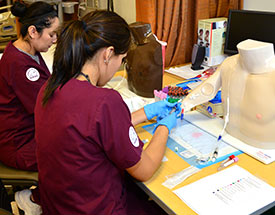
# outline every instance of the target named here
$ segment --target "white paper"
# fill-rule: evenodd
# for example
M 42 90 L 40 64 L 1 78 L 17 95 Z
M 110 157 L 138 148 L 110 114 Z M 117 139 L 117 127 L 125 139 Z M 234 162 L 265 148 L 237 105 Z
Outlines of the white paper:
M 187 64 L 189 65 L 178 67 L 173 67 L 166 70 L 165 71 L 167 72 L 183 78 L 186 79 L 194 78 L 195 77 L 200 74 L 204 71 L 210 68 L 207 66 L 203 66 L 204 68 L 200 70 L 192 70 L 191 68 L 191 64 Z
M 208 176 L 174 191 L 173 192 L 187 204 L 191 208 L 200 215 L 224 215 L 241 214 L 243 215 L 250 214 L 275 201 L 275 189 L 271 186 L 237 165 L 232 166 L 212 175 Z
M 51 74 L 52 74 L 53 58 L 56 45 L 55 43 L 54 45 L 53 45 L 49 48 L 47 52 L 41 52 L 41 54 Z
M 115 76 L 117 77 L 113 77 L 104 87 L 109 88 L 111 88 L 118 91 L 122 97 L 124 101 L 128 107 L 131 113 L 143 107 L 147 104 L 154 102 L 155 102 L 155 99 L 153 98 L 147 98 L 136 95 L 136 94 L 128 89 L 128 84 L 126 78 L 121 76 Z M 126 76 L 126 71 L 124 71 L 125 73 L 124 75 Z

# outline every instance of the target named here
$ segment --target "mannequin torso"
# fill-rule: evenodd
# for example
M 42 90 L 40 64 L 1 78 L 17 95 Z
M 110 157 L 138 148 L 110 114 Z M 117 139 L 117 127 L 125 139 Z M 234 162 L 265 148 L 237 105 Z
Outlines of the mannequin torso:
M 228 113 L 227 107 L 228 97 L 229 95 L 229 121 L 226 130 L 229 134 L 249 144 L 259 148 L 275 148 L 275 134 L 274 130 L 275 126 L 275 60 L 273 48 L 272 44 L 249 40 L 246 40 L 238 45 L 239 54 L 226 59 L 221 66 L 222 88 L 222 97 L 224 108 L 224 116 Z

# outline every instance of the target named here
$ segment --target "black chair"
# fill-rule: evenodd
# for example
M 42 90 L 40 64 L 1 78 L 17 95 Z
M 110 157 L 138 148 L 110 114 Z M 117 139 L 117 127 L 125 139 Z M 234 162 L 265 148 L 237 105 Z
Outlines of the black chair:
M 38 173 L 36 172 L 20 170 L 13 168 L 7 166 L 0 162 L 0 215 L 12 215 L 11 203 L 12 199 L 8 194 L 5 185 L 8 186 L 6 185 L 12 186 L 12 189 L 14 193 L 18 187 L 30 187 L 34 185 L 37 186 L 38 184 Z
M 10 202 L 11 202 L 9 198 L 6 190 L 1 180 L 0 181 L 0 214 L 3 215 L 10 215 L 12 210 L 11 211 L 11 206 Z

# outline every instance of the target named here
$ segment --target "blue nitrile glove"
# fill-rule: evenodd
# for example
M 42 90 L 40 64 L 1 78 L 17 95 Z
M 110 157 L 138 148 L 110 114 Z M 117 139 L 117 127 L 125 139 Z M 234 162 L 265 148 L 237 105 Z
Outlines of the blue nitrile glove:
M 153 133 L 154 133 L 156 129 L 159 125 L 163 125 L 167 127 L 169 131 L 169 135 L 171 130 L 171 129 L 175 127 L 177 123 L 177 116 L 180 114 L 181 110 L 181 103 L 176 103 L 178 104 L 174 107 L 176 108 L 175 111 L 170 114 L 164 118 L 157 122 L 157 123 L 153 131 Z
M 181 108 L 182 103 L 178 102 L 173 103 L 169 102 L 170 105 L 173 105 L 172 109 L 169 111 L 168 110 L 157 116 L 157 122 L 159 122 L 159 121 L 167 116 L 176 110 L 177 110 L 178 107 Z
M 156 116 L 158 116 L 158 119 L 161 119 L 168 115 L 171 111 L 173 107 L 177 105 L 177 102 L 173 103 L 171 103 L 166 100 L 162 100 L 160 101 L 146 105 L 145 104 L 144 109 L 147 119 L 149 120 Z

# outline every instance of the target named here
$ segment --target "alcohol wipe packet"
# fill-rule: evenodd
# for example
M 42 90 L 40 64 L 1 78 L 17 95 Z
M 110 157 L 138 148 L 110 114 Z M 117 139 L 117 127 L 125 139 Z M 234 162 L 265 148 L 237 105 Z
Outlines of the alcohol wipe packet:
M 165 176 L 167 177 L 167 179 L 166 181 L 162 183 L 162 185 L 170 189 L 174 188 L 176 186 L 182 182 L 189 177 L 196 173 L 202 170 L 194 166 L 191 166 L 179 172 L 169 176 Z

